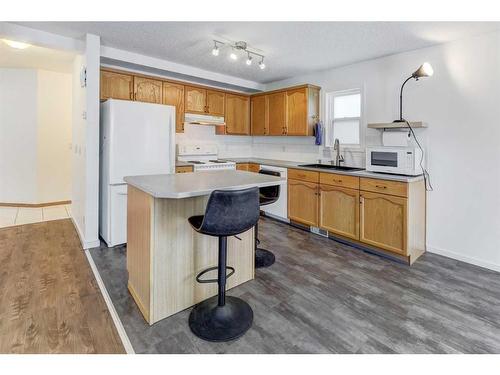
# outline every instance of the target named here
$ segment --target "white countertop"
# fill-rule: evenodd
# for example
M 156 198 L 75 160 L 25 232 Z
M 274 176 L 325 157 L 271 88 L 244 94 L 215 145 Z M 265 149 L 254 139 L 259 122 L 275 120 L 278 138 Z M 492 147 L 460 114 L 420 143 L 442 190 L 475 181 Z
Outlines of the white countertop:
M 125 182 L 151 195 L 156 198 L 164 198 L 175 199 L 193 197 L 197 196 L 208 195 L 215 190 L 235 190 L 253 187 L 259 187 L 272 186 L 285 183 L 285 179 L 278 177 L 244 171 L 228 170 L 218 170 L 216 171 L 201 171 L 194 173 L 168 174 L 157 175 L 129 176 L 124 178 Z

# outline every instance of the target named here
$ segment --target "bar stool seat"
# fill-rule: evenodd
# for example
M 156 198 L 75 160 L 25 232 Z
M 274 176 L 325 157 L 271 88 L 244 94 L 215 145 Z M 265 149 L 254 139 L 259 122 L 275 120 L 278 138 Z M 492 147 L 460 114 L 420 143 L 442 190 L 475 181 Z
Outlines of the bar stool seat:
M 251 327 L 253 320 L 253 312 L 249 304 L 239 298 L 225 295 L 226 280 L 235 272 L 235 268 L 227 266 L 227 237 L 236 235 L 245 232 L 255 226 L 259 218 L 259 191 L 258 188 L 226 191 L 216 190 L 211 194 L 207 204 L 205 215 L 196 215 L 187 219 L 195 231 L 202 234 L 218 237 L 219 243 L 219 249 L 218 266 L 209 268 L 202 271 L 196 276 L 196 280 L 201 283 L 218 282 L 218 295 L 201 302 L 194 307 L 189 316 L 189 325 L 192 332 L 197 336 L 208 341 L 227 341 L 235 339 L 241 336 Z M 217 279 L 203 279 L 204 274 L 217 269 Z M 227 275 L 227 270 L 231 271 Z

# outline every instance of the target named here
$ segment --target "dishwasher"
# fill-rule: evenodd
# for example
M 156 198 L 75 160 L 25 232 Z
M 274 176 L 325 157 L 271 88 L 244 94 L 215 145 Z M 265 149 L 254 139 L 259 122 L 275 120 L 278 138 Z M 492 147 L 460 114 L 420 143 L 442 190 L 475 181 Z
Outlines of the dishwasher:
M 267 205 L 261 207 L 261 211 L 263 211 L 266 215 L 282 221 L 289 222 L 287 215 L 287 169 L 279 167 L 265 165 L 261 165 L 259 173 L 281 177 L 285 179 L 280 185 L 280 195 L 278 200 L 274 203 Z

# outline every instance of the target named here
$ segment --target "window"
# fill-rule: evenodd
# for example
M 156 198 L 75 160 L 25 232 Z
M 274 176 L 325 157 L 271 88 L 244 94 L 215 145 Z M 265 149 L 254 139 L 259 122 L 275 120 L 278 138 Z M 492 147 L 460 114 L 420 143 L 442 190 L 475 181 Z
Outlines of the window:
M 361 107 L 362 97 L 360 89 L 349 90 L 330 93 L 327 97 L 329 109 L 329 121 L 325 146 L 332 147 L 337 137 L 342 145 L 346 146 L 361 147 L 361 115 L 362 111 Z

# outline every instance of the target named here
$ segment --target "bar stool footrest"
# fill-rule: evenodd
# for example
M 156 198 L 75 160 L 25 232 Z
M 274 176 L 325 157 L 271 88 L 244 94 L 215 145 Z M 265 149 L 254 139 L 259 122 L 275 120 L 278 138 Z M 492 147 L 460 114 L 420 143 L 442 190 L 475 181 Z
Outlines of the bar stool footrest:
M 200 272 L 196 277 L 196 281 L 199 283 L 217 283 L 219 279 L 204 279 L 206 280 L 201 279 L 202 276 L 207 273 L 214 270 L 218 270 L 218 266 L 214 266 L 206 269 Z M 230 273 L 226 275 L 226 279 L 227 279 L 235 273 L 235 269 L 234 267 L 226 266 L 226 270 L 230 269 Z

